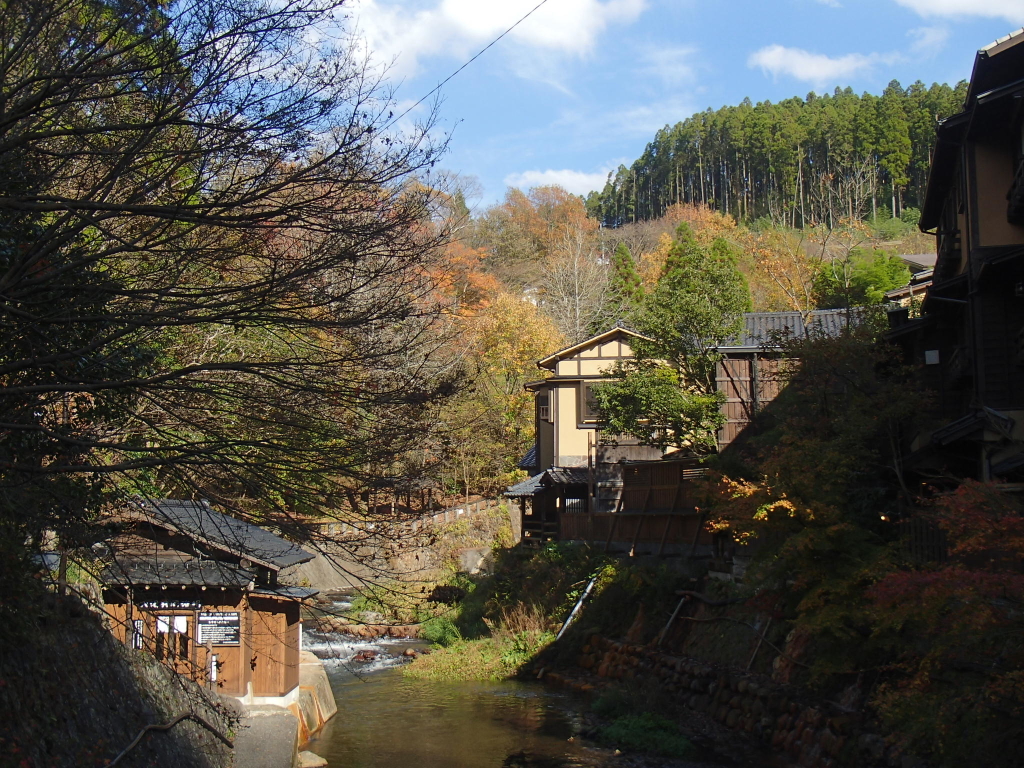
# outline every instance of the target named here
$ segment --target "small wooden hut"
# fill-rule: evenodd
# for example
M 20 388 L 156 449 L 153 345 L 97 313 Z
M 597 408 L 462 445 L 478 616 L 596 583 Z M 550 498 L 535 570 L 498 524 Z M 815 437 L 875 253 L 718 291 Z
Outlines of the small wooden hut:
M 239 697 L 247 703 L 289 704 L 299 693 L 300 603 L 316 594 L 315 590 L 279 584 L 281 570 L 314 559 L 311 553 L 262 528 L 214 510 L 207 501 L 165 500 L 138 504 L 119 519 L 120 531 L 110 542 L 113 562 L 102 573 L 104 603 L 113 620 L 113 632 L 123 643 L 149 651 L 181 673 L 224 694 Z

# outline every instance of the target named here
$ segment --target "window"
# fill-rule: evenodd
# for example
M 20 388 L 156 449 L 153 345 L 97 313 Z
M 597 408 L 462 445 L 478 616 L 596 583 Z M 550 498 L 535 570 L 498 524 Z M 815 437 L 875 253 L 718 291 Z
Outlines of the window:
M 548 394 L 538 394 L 536 398 L 539 419 L 545 421 L 551 421 L 550 402 L 550 398 Z
M 144 634 L 144 620 L 140 619 L 136 619 L 131 621 L 131 647 L 137 650 L 143 648 Z
M 570 514 L 582 514 L 586 512 L 586 498 L 572 497 L 567 496 L 564 500 L 564 512 Z
M 581 387 L 581 421 L 595 421 L 600 418 L 600 414 L 597 408 L 597 402 L 594 393 L 595 384 L 583 384 Z
M 158 660 L 188 660 L 188 617 L 183 615 L 157 616 L 156 625 L 156 642 L 155 655 Z

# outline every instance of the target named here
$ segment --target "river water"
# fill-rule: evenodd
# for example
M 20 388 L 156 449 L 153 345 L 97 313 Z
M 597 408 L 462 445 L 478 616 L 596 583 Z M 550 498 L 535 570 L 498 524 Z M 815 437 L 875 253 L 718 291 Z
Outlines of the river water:
M 372 642 L 307 631 L 303 646 L 323 658 L 340 711 L 305 748 L 327 759 L 331 768 L 486 768 L 490 766 L 541 766 L 549 768 L 600 764 L 598 753 L 568 739 L 580 730 L 579 699 L 537 684 L 512 681 L 485 683 L 451 683 L 407 679 L 402 673 L 404 649 L 424 647 L 415 641 L 392 640 Z

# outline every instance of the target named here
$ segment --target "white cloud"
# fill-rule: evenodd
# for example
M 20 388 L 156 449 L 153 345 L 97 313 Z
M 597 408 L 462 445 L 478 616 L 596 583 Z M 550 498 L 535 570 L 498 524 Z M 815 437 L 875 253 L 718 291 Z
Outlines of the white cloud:
M 1024 24 L 1024 2 L 1020 0 L 896 0 L 897 3 L 914 11 L 924 17 L 980 16 L 994 18 L 1001 18 L 1016 24 Z
M 435 56 L 467 58 L 509 28 L 537 4 L 536 0 L 505 0 L 501 3 L 476 0 L 435 0 L 431 7 L 425 9 L 414 0 L 359 0 L 352 8 L 360 32 L 377 59 L 389 62 L 395 60 L 395 74 L 408 75 L 417 73 L 420 58 Z M 581 58 L 592 51 L 600 35 L 612 24 L 629 24 L 645 9 L 647 0 L 553 0 L 540 8 L 509 34 L 504 42 L 539 51 L 550 51 Z
M 839 8 L 843 5 L 837 0 L 815 0 L 819 3 L 830 7 Z
M 690 46 L 679 47 L 645 48 L 640 54 L 641 65 L 637 69 L 637 74 L 648 79 L 656 79 L 669 86 L 676 86 L 696 80 L 696 73 L 692 62 L 698 52 L 697 48 Z
M 587 173 L 568 169 L 560 170 L 549 169 L 544 171 L 534 170 L 510 174 L 504 178 L 505 185 L 522 188 L 527 188 L 550 185 L 556 185 L 560 186 L 572 194 L 585 195 L 591 191 L 603 189 L 609 170 L 605 170 L 593 173 Z
M 916 55 L 923 56 L 934 55 L 943 49 L 950 36 L 950 31 L 947 27 L 935 26 L 911 29 L 907 34 L 911 39 L 910 50 Z
M 852 53 L 837 57 L 814 53 L 801 49 L 774 44 L 754 52 L 748 58 L 748 66 L 760 68 L 774 77 L 781 75 L 787 75 L 820 87 L 840 82 L 870 69 L 878 63 L 894 63 L 899 57 L 895 55 L 869 54 Z

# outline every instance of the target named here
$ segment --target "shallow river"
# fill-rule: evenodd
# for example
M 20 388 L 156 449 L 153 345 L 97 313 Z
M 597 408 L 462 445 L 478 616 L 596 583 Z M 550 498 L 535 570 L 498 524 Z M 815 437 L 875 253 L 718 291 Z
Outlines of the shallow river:
M 490 766 L 543 766 L 553 768 L 591 764 L 593 753 L 567 739 L 579 728 L 578 699 L 535 684 L 516 682 L 478 683 L 442 683 L 406 679 L 401 672 L 402 652 L 409 647 L 418 647 L 413 641 L 368 642 L 307 633 L 304 645 L 324 659 L 340 711 L 306 748 L 327 759 L 331 768 L 486 768 Z M 371 661 L 357 661 L 359 652 L 379 654 Z

